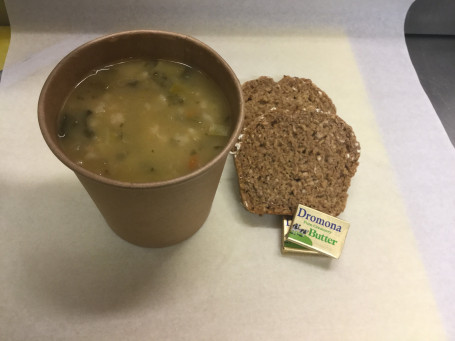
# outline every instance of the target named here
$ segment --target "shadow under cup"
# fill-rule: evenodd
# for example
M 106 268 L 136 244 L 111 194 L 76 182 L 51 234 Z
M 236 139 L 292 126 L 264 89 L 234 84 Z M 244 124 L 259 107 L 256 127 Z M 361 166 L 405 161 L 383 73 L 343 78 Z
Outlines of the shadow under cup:
M 147 247 L 162 247 L 172 245 L 187 239 L 197 231 L 207 219 L 227 156 L 241 130 L 243 119 L 242 93 L 238 79 L 227 63 L 210 47 L 191 37 L 174 33 L 159 31 L 128 31 L 98 38 L 79 47 L 66 56 L 53 70 L 46 81 L 41 92 L 38 105 L 38 119 L 42 134 L 51 151 L 67 166 L 72 169 L 93 200 L 108 224 L 117 235 L 134 244 Z M 58 115 L 66 99 L 75 86 L 92 70 L 130 57 L 149 59 L 164 59 L 184 63 L 203 71 L 220 86 L 228 101 L 232 118 L 231 135 L 227 144 L 214 159 L 196 171 L 181 177 L 165 181 L 148 183 L 130 183 L 109 179 L 93 173 L 74 163 L 62 151 L 58 142 Z

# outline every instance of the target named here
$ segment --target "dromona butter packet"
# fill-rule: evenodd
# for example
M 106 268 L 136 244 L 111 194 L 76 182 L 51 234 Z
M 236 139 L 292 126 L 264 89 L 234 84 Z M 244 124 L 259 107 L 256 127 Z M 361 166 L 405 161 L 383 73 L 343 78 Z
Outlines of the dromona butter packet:
M 292 243 L 337 259 L 340 257 L 350 224 L 347 222 L 303 205 L 299 205 L 295 215 L 284 241 Z

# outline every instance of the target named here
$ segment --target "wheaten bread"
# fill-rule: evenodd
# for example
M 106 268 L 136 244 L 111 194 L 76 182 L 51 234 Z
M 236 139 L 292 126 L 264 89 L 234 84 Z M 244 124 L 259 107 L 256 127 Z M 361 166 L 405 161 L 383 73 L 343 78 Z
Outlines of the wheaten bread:
M 283 114 L 295 112 L 295 110 L 308 111 L 322 111 L 327 113 L 336 114 L 336 108 L 331 99 L 309 79 L 285 76 L 280 81 L 276 82 L 271 78 L 263 76 L 257 79 L 245 82 L 242 87 L 245 105 L 245 126 L 247 125 L 258 116 L 265 113 L 279 109 Z
M 297 110 L 284 113 L 278 108 L 273 111 L 259 116 L 245 127 L 234 156 L 239 181 L 242 203 L 249 211 L 258 214 L 291 215 L 300 203 L 334 216 L 339 215 L 345 208 L 350 181 L 357 169 L 360 148 L 353 131 L 339 116 L 322 112 Z

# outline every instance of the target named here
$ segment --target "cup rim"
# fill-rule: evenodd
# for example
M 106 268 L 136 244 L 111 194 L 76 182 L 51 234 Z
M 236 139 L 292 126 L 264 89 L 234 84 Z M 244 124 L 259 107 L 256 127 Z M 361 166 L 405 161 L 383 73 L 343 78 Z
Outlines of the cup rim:
M 38 102 L 38 120 L 41 132 L 47 145 L 59 160 L 76 173 L 76 175 L 80 175 L 98 182 L 116 187 L 144 189 L 155 188 L 179 184 L 201 176 L 222 159 L 226 157 L 236 141 L 242 129 L 244 117 L 243 106 L 243 96 L 240 82 L 232 69 L 229 65 L 216 51 L 206 44 L 199 40 L 191 36 L 185 34 L 160 30 L 128 30 L 120 32 L 104 35 L 93 39 L 75 48 L 60 60 L 48 76 L 41 90 Z M 162 35 L 187 40 L 201 47 L 214 56 L 227 71 L 234 83 L 239 97 L 240 104 L 240 108 L 239 118 L 226 145 L 216 156 L 203 166 L 193 172 L 174 178 L 166 180 L 150 182 L 131 182 L 112 179 L 92 172 L 77 164 L 68 158 L 51 136 L 49 131 L 45 122 L 45 107 L 44 102 L 45 95 L 50 87 L 56 74 L 58 74 L 67 61 L 80 51 L 99 42 L 132 34 L 139 34 Z

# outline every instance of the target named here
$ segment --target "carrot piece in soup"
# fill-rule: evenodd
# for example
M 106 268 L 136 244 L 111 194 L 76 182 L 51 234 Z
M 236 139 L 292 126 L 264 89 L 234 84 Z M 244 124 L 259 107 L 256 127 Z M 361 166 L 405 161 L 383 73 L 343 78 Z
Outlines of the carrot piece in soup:
M 190 155 L 190 157 L 188 163 L 188 167 L 190 171 L 193 171 L 199 168 L 200 166 L 200 159 L 198 154 L 197 153 Z

